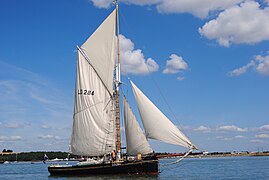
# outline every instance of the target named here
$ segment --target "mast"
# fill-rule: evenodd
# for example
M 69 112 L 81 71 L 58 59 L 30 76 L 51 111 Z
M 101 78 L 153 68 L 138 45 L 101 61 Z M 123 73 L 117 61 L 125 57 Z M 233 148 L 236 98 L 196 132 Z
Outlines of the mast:
M 116 95 L 115 93 L 116 113 L 116 147 L 118 156 L 120 159 L 121 147 L 121 142 L 120 125 L 120 110 L 119 99 L 119 95 L 120 77 L 120 49 L 119 32 L 119 24 L 118 7 L 118 0 L 114 1 L 116 5 L 116 24 L 117 32 L 116 30 L 117 42 L 117 58 L 118 62 L 116 68 Z

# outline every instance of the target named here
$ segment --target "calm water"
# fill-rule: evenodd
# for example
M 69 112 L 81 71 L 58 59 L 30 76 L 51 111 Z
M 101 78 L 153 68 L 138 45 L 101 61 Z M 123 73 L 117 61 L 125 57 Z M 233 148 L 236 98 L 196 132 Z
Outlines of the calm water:
M 161 166 L 161 172 L 158 176 L 134 175 L 128 175 L 102 176 L 80 177 L 50 177 L 47 168 L 49 164 L 38 163 L 34 164 L 26 163 L 0 164 L 0 180 L 11 179 L 18 179 L 22 180 L 27 179 L 48 179 L 52 180 L 56 179 L 58 180 L 62 179 L 71 180 L 91 180 L 95 179 L 99 180 L 122 179 L 169 179 L 192 180 L 211 180 L 215 179 L 222 180 L 232 179 L 239 180 L 269 180 L 269 156 L 265 157 L 237 157 L 215 158 L 187 159 L 179 163 L 179 164 L 167 167 L 168 166 Z M 173 161 L 172 158 L 168 160 L 161 160 L 161 164 Z

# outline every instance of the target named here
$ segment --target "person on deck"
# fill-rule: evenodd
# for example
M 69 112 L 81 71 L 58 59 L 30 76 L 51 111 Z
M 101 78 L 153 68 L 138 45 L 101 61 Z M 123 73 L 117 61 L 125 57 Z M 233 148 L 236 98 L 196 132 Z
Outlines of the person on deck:
M 112 161 L 115 161 L 116 159 L 116 153 L 114 149 L 111 154 L 112 158 Z

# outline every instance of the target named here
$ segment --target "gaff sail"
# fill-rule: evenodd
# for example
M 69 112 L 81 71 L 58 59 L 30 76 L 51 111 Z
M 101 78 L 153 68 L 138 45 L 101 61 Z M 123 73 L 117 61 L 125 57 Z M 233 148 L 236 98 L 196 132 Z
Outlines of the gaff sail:
M 114 10 L 83 45 L 78 49 L 78 58 L 76 76 L 76 86 L 74 106 L 73 121 L 70 149 L 73 154 L 87 156 L 100 156 L 109 153 L 113 150 L 115 150 L 116 133 L 115 132 L 115 105 L 110 94 L 113 94 L 113 76 L 115 64 L 115 36 L 116 10 Z

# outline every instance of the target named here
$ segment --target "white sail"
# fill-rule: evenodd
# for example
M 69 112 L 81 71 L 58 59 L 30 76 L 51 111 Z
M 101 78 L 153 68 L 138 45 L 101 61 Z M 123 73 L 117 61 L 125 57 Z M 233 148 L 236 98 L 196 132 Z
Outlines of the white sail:
M 113 77 L 115 62 L 115 43 L 116 11 L 114 10 L 83 45 L 78 52 L 78 58 L 76 80 L 76 89 L 74 106 L 73 123 L 70 147 L 71 152 L 76 155 L 95 156 L 103 155 L 110 152 L 115 149 L 115 115 L 114 110 L 115 106 L 111 98 L 111 94 L 113 93 Z
M 168 143 L 178 145 L 192 149 L 196 147 L 190 142 L 190 141 L 172 122 L 154 105 L 132 81 L 131 82 L 132 87 L 135 97 L 136 101 L 138 105 L 140 115 L 145 129 L 147 138 L 149 138 L 159 140 Z
M 96 71 L 111 94 L 113 94 L 113 77 L 115 62 L 115 51 L 116 51 L 115 47 L 116 38 L 115 40 L 116 28 L 116 8 L 98 28 L 87 40 L 81 47 L 81 48 L 88 58 Z
M 144 134 L 137 121 L 135 116 L 132 111 L 126 99 L 124 97 L 124 115 L 125 131 L 126 137 L 127 153 L 128 155 L 147 154 L 152 153 L 153 151 L 150 146 Z
M 115 115 L 113 109 L 114 108 L 113 103 L 109 94 L 105 87 L 92 67 L 78 50 L 78 59 L 77 68 L 75 100 L 74 104 L 73 125 L 71 140 L 71 152 L 77 155 L 94 156 L 103 155 L 110 152 L 115 149 L 115 130 L 114 132 Z

